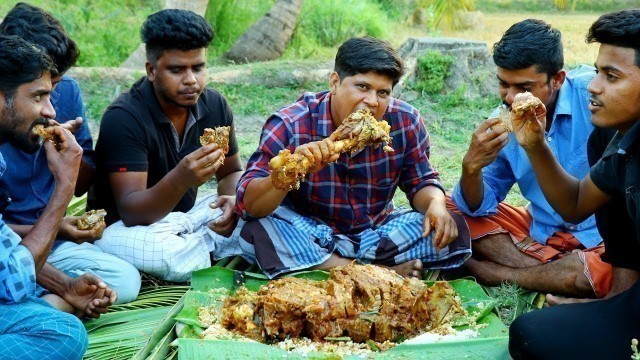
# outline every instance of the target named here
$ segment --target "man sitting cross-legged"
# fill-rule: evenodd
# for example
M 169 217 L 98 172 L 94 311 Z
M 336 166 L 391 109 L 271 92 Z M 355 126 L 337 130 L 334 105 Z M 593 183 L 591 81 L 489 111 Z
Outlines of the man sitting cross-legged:
M 462 163 L 462 175 L 451 196 L 460 211 L 464 213 L 471 233 L 474 256 L 466 264 L 476 278 L 486 284 L 514 283 L 530 290 L 581 297 L 605 296 L 609 292 L 611 284 L 611 266 L 600 259 L 604 249 L 593 216 L 576 223 L 563 220 L 543 196 L 529 161 L 512 134 L 507 131 L 510 123 L 502 124 L 497 110 L 473 134 L 471 143 Z M 505 105 L 510 109 L 516 95 L 527 91 L 539 98 L 548 108 L 545 137 L 554 155 L 563 168 L 574 176 L 581 177 L 588 173 L 586 144 L 593 127 L 589 120 L 587 83 L 596 75 L 593 67 L 581 66 L 567 73 L 563 69 L 563 52 L 560 32 L 541 20 L 528 19 L 512 25 L 494 47 L 493 59 L 497 67 L 500 94 Z M 530 203 L 526 208 L 512 206 L 502 201 L 516 182 L 524 196 Z M 551 296 L 547 298 L 552 304 L 555 299 Z
M 304 269 L 327 269 L 357 260 L 391 267 L 404 276 L 419 277 L 423 268 L 451 268 L 459 266 L 471 253 L 466 223 L 456 214 L 452 215 L 446 209 L 444 191 L 436 171 L 429 162 L 429 138 L 420 114 L 408 104 L 391 96 L 392 89 L 403 73 L 403 62 L 388 43 L 371 37 L 348 39 L 338 50 L 333 71 L 329 80 L 330 91 L 306 93 L 296 102 L 283 108 L 270 117 L 264 126 L 259 146 L 248 162 L 247 169 L 238 184 L 237 212 L 247 221 L 240 233 L 244 257 L 258 264 L 269 277 Z M 392 152 L 385 152 L 389 148 L 368 146 L 350 153 L 339 153 L 331 135 L 351 113 L 367 108 L 377 120 L 385 119 L 390 128 Z M 274 185 L 269 163 L 284 148 L 303 158 L 310 164 L 306 177 L 297 190 L 288 191 Z M 406 193 L 413 210 L 394 209 L 393 196 L 398 186 Z
M 233 127 L 233 116 L 227 101 L 219 92 L 206 87 L 206 48 L 213 38 L 211 26 L 204 18 L 190 11 L 171 9 L 151 14 L 142 26 L 141 35 L 146 47 L 146 76 L 137 81 L 130 90 L 122 94 L 109 106 L 103 117 L 96 149 L 97 180 L 89 196 L 89 208 L 108 210 L 107 223 L 111 224 L 96 244 L 103 250 L 128 261 L 140 270 L 170 281 L 187 281 L 192 271 L 211 266 L 210 252 L 217 257 L 239 254 L 239 245 L 230 236 L 239 221 L 233 210 L 235 205 L 235 187 L 243 171 Z M 230 127 L 228 149 L 217 143 L 202 146 L 199 139 L 207 128 L 222 127 Z M 208 196 L 196 203 L 197 188 L 215 175 L 218 182 L 217 195 Z M 218 209 L 211 209 L 210 204 Z
M 640 9 L 633 9 L 603 15 L 591 25 L 586 41 L 600 43 L 596 64 L 598 73 L 589 85 L 591 120 L 596 127 L 589 140 L 589 145 L 602 155 L 581 180 L 564 171 L 554 158 L 544 138 L 545 119 L 543 106 L 539 108 L 538 116 L 524 118 L 514 124 L 514 132 L 520 145 L 530 160 L 542 190 L 551 205 L 568 221 L 579 221 L 609 206 L 617 206 L 618 219 L 599 213 L 598 226 L 603 230 L 607 259 L 614 265 L 612 290 L 606 299 L 550 307 L 525 314 L 514 321 L 510 328 L 509 350 L 514 359 L 633 359 L 637 357 L 637 342 L 640 337 L 640 265 L 638 261 L 640 254 L 640 143 L 640 18 Z M 607 135 L 603 128 L 617 131 L 612 137 Z M 623 232 L 614 227 L 621 225 L 626 226 Z M 635 339 L 635 355 L 631 345 Z
M 66 312 L 81 316 L 99 317 L 117 299 L 117 294 L 96 276 L 88 273 L 72 278 L 46 263 L 67 207 L 75 188 L 82 155 L 82 150 L 71 133 L 60 125 L 48 128 L 47 133 L 56 141 L 46 141 L 43 146 L 50 172 L 55 182 L 53 192 L 39 219 L 22 238 L 8 227 L 0 215 L 0 357 L 16 359 L 81 359 L 87 347 L 87 332 L 77 317 Z M 57 76 L 57 69 L 46 54 L 18 37 L 0 35 L 0 143 L 9 142 L 23 151 L 32 152 L 39 148 L 39 137 L 32 132 L 36 124 L 45 124 L 56 116 L 50 100 L 52 85 L 51 78 Z M 0 152 L 0 179 L 7 167 L 6 160 Z M 49 293 L 40 298 L 43 286 Z
M 56 114 L 57 123 L 72 131 L 77 141 L 83 147 L 83 155 L 75 191 L 77 197 L 85 193 L 90 185 L 94 170 L 93 153 L 93 144 L 87 124 L 84 120 L 84 105 L 79 86 L 75 80 L 64 74 L 75 62 L 79 53 L 75 43 L 66 33 L 58 20 L 42 9 L 20 2 L 7 14 L 0 25 L 0 34 L 16 35 L 41 48 L 52 58 L 59 74 L 52 78 L 53 89 L 51 95 L 51 101 Z M 73 277 L 86 273 L 91 273 L 101 278 L 119 293 L 118 303 L 133 301 L 137 297 L 141 284 L 139 272 L 130 264 L 112 255 L 103 252 L 92 242 L 100 237 L 104 229 L 104 222 L 90 229 L 82 230 L 77 228 L 78 217 L 64 216 L 57 239 L 47 260 L 51 265 Z M 54 178 L 47 166 L 47 158 L 43 148 L 36 145 L 33 153 L 24 151 L 8 141 L 0 146 L 0 153 L 9 160 L 4 176 L 0 180 L 0 191 L 12 199 L 2 211 L 5 222 L 20 236 L 26 236 L 43 212 L 53 193 L 55 184 Z

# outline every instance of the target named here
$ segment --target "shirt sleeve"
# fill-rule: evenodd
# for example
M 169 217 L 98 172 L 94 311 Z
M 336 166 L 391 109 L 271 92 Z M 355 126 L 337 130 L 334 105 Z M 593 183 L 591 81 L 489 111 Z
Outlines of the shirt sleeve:
M 460 182 L 458 182 L 454 188 L 452 195 L 452 199 L 461 212 L 469 216 L 476 217 L 489 215 L 497 213 L 498 204 L 505 199 L 507 194 L 516 181 L 509 163 L 505 157 L 503 148 L 494 162 L 483 169 L 483 197 L 480 206 L 474 212 L 470 209 L 464 197 Z
M 615 175 L 620 173 L 616 168 L 614 160 L 615 155 L 598 160 L 593 166 L 590 171 L 590 177 L 594 184 L 602 191 L 611 196 L 615 195 L 617 190 L 618 180 Z
M 35 262 L 29 250 L 24 246 L 20 244 L 21 238 L 9 228 L 0 217 L 0 303 L 15 303 L 19 302 L 26 297 L 35 293 L 36 285 Z
M 248 161 L 246 170 L 239 181 L 237 186 L 236 211 L 243 219 L 248 220 L 256 219 L 247 213 L 244 198 L 247 186 L 253 179 L 266 177 L 270 175 L 269 166 L 269 160 L 278 154 L 280 150 L 287 148 L 294 150 L 290 148 L 291 131 L 284 120 L 277 115 L 272 115 L 266 122 L 263 127 L 260 142 L 258 148 L 253 154 Z
M 101 161 L 105 165 L 108 172 L 118 172 L 137 171 L 141 172 L 148 171 L 148 148 L 144 140 L 146 135 L 144 130 L 135 118 L 129 112 L 119 108 L 107 109 L 104 115 L 101 122 L 99 139 L 97 147 Z
M 399 187 L 406 195 L 412 207 L 415 194 L 421 189 L 427 186 L 436 186 L 445 193 L 445 188 L 440 184 L 439 174 L 429 161 L 430 153 L 430 139 L 425 127 L 423 120 L 416 109 L 413 115 L 415 119 L 405 131 L 406 146 L 407 152 L 403 164 L 403 168 L 400 175 Z

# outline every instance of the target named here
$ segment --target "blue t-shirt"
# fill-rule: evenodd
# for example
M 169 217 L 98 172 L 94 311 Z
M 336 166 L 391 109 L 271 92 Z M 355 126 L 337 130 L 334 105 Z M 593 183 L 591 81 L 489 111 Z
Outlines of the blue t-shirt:
M 11 143 L 2 143 L 0 147 L 0 152 L 6 160 L 6 170 L 0 181 L 0 193 L 7 196 L 11 199 L 7 207 L 1 211 L 5 221 L 10 224 L 25 225 L 33 225 L 43 212 L 52 194 L 55 183 L 52 175 L 48 167 L 45 151 L 42 147 L 34 154 L 26 153 L 16 148 Z M 70 77 L 64 75 L 51 94 L 51 101 L 56 113 L 56 121 L 63 123 L 81 116 L 84 121 L 82 125 L 75 134 L 76 140 L 83 149 L 83 159 L 93 166 L 93 143 L 84 112 L 84 104 L 78 83 Z
M 499 201 L 503 201 L 513 185 L 517 183 L 522 194 L 530 203 L 527 209 L 533 218 L 530 230 L 530 237 L 545 245 L 547 239 L 557 231 L 570 232 L 587 248 L 594 247 L 602 241 L 593 216 L 578 224 L 566 223 L 547 201 L 537 181 L 535 173 L 525 152 L 519 145 L 513 133 L 510 133 L 508 144 L 500 151 L 495 161 L 483 169 L 484 194 L 480 207 L 474 211 L 470 210 L 463 196 L 460 182 L 456 185 L 451 197 L 462 212 L 470 216 L 483 216 L 496 214 Z M 587 144 L 589 136 L 594 128 L 590 121 L 591 112 L 588 110 L 589 94 L 586 87 L 596 73 L 593 67 L 583 65 L 567 73 L 566 79 L 559 92 L 551 126 L 545 135 L 547 142 L 559 164 L 573 177 L 582 179 L 590 172 L 587 157 Z M 495 111 L 489 118 L 498 117 Z

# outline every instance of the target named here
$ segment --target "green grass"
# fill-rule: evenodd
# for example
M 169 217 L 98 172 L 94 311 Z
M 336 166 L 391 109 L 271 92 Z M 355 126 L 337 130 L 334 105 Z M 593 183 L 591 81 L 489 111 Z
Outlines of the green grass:
M 30 4 L 43 8 L 59 20 L 69 35 L 77 44 L 80 50 L 80 55 L 77 66 L 119 66 L 140 44 L 139 30 L 143 22 L 148 15 L 161 9 L 164 1 L 160 0 L 148 0 L 142 1 L 128 0 L 29 0 Z M 0 19 L 14 6 L 17 1 L 0 1 Z

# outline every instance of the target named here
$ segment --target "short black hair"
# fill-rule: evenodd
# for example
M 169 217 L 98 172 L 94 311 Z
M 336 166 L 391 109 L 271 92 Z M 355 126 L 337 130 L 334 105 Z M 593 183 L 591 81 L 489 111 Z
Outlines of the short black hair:
M 560 31 L 554 28 L 549 24 L 544 21 L 536 19 L 527 19 L 513 25 L 504 33 L 502 37 L 493 47 L 493 58 L 494 62 L 498 67 L 510 70 L 519 70 L 534 66 L 539 73 L 547 73 L 548 79 L 562 69 L 564 65 L 563 49 L 561 35 Z
M 370 72 L 372 71 L 379 74 L 389 76 L 393 81 L 393 85 L 396 85 L 404 73 L 404 65 L 403 61 L 399 55 L 387 41 L 368 36 L 348 39 L 339 48 L 335 58 L 334 71 L 337 72 L 341 80 L 347 77 Z
M 52 76 L 57 76 L 58 73 L 54 64 L 48 55 L 43 51 L 32 44 L 19 37 L 15 36 L 0 35 L 0 90 L 4 93 L 6 101 L 10 103 L 18 87 L 24 84 L 29 83 L 40 78 L 46 72 L 50 72 Z
M 183 51 L 205 48 L 210 44 L 214 36 L 213 30 L 210 24 L 201 16 L 191 11 L 178 9 L 165 9 L 151 15 L 146 19 L 141 28 L 141 37 L 146 46 L 146 56 L 148 61 L 155 65 L 164 50 L 177 49 Z
M 75 42 L 69 37 L 59 21 L 49 13 L 40 8 L 22 2 L 15 5 L 8 13 L 0 25 L 0 33 L 6 35 L 13 35 L 18 36 L 36 45 L 46 52 L 55 64 L 59 74 L 63 74 L 76 63 L 79 55 L 79 50 Z
M 593 23 L 588 32 L 586 39 L 587 43 L 595 43 L 593 42 L 621 47 L 630 48 L 635 49 L 635 64 L 640 67 L 640 9 L 629 9 L 603 15 Z

